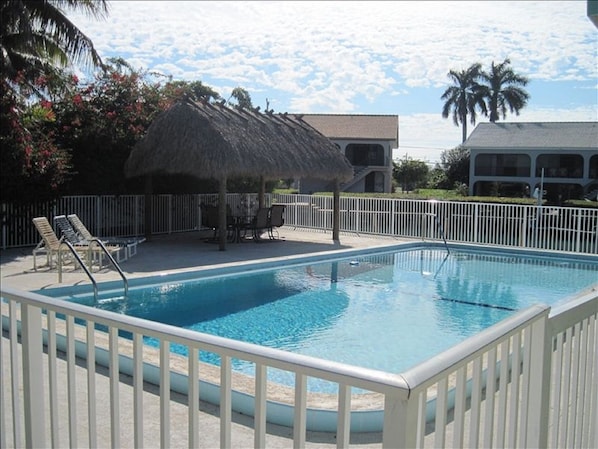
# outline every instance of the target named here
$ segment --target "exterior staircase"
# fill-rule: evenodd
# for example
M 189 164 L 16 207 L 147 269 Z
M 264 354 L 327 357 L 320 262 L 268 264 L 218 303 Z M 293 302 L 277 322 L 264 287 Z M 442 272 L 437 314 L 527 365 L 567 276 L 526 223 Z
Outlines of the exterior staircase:
M 354 175 L 352 179 L 340 185 L 340 190 L 345 191 L 351 187 L 370 173 L 380 168 L 379 167 L 369 166 L 355 166 L 354 169 Z

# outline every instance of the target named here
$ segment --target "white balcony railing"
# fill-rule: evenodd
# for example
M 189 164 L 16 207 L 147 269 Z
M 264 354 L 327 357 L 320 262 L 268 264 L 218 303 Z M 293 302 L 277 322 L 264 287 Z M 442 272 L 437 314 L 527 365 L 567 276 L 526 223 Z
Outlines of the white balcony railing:
M 198 447 L 200 442 L 213 441 L 213 445 L 268 447 L 273 436 L 266 432 L 268 422 L 276 422 L 277 411 L 271 399 L 271 386 L 265 372 L 272 367 L 292 372 L 296 381 L 288 396 L 293 447 L 305 447 L 307 431 L 315 424 L 311 416 L 314 405 L 305 384 L 308 376 L 339 383 L 339 395 L 329 411 L 335 414 L 336 447 L 349 447 L 363 417 L 351 409 L 360 401 L 350 392 L 353 386 L 370 392 L 379 398 L 381 443 L 384 448 L 419 447 L 597 447 L 598 347 L 598 295 L 594 291 L 552 312 L 546 306 L 532 306 L 403 374 L 384 373 L 335 363 L 199 333 L 53 299 L 29 292 L 2 288 L 2 337 L 0 341 L 0 447 L 184 446 Z M 231 359 L 243 359 L 255 365 L 256 376 L 250 383 L 250 408 L 241 412 L 253 416 L 247 441 L 239 441 L 233 429 L 233 412 L 238 409 L 237 391 L 244 388 L 231 368 Z M 218 403 L 217 426 L 203 426 L 200 399 Z M 215 352 L 221 359 L 220 367 L 207 367 L 199 362 L 199 351 Z M 143 385 L 155 385 L 158 401 L 152 416 Z M 170 342 L 186 346 L 190 356 L 182 360 L 170 352 Z M 143 344 L 144 337 L 157 340 L 160 349 L 150 349 Z M 171 413 L 182 408 L 186 417 L 171 418 Z M 128 390 L 121 380 L 123 374 L 132 377 Z M 217 393 L 209 397 L 215 384 Z

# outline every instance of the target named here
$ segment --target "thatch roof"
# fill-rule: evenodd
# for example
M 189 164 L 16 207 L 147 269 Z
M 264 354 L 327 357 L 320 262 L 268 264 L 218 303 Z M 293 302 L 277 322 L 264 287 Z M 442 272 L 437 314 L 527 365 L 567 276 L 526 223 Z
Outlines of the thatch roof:
M 188 174 L 203 179 L 242 176 L 275 179 L 308 176 L 314 178 L 345 181 L 353 177 L 353 168 L 339 149 L 326 137 L 298 117 L 287 114 L 260 113 L 256 111 L 231 109 L 221 104 L 183 100 L 158 116 L 150 126 L 144 138 L 136 144 L 125 164 L 125 176 L 130 177 L 152 174 Z

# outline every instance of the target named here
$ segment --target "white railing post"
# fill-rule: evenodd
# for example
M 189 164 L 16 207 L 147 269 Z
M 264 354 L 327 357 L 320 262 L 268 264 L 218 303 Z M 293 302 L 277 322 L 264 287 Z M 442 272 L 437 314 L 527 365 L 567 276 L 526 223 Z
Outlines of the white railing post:
M 582 224 L 582 217 L 585 215 L 582 210 L 578 210 L 577 213 L 577 220 L 575 246 L 575 252 L 580 252 L 581 250 L 581 246 Z
M 102 207 L 103 202 L 102 200 L 102 196 L 95 196 L 95 210 L 96 208 L 95 216 L 96 214 L 94 226 L 92 233 L 94 235 L 105 235 L 104 230 L 100 228 L 102 221 Z
M 201 220 L 202 220 L 201 213 L 201 196 L 202 195 L 199 194 L 195 195 L 197 208 L 197 229 L 198 231 L 201 229 L 202 225 Z
M 385 396 L 384 409 L 383 438 L 382 445 L 383 449 L 394 449 L 411 448 L 416 447 L 418 423 L 417 424 L 418 408 L 417 400 L 403 399 L 388 394 Z
M 527 432 L 526 447 L 547 447 L 550 398 L 552 339 L 548 317 L 549 309 L 547 309 L 541 319 L 535 320 L 531 327 L 531 344 L 530 379 L 534 379 L 530 385 L 529 392 L 528 409 L 521 412 L 527 414 L 527 429 L 521 429 Z
M 43 379 L 43 365 L 42 330 L 41 309 L 34 306 L 22 304 L 22 326 L 23 378 L 24 414 L 26 447 L 46 447 L 45 435 Z
M 473 220 L 474 224 L 473 233 L 473 237 L 470 241 L 473 243 L 478 243 L 479 222 L 480 217 L 479 216 L 479 204 L 475 204 L 474 209 Z
M 523 214 L 522 221 L 520 229 L 520 239 L 519 246 L 523 248 L 526 248 L 528 244 L 528 235 L 527 231 L 529 227 L 528 224 L 528 208 L 524 206 L 523 210 Z
M 390 226 L 390 235 L 395 237 L 396 233 L 395 227 L 396 213 L 396 208 L 397 200 L 393 199 L 392 201 L 391 199 L 391 212 L 390 210 L 391 215 Z

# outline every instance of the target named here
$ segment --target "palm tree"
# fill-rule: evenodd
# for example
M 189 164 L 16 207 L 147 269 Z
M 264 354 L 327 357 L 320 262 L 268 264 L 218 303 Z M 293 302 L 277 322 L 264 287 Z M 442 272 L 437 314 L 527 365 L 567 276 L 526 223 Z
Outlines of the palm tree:
M 478 82 L 481 78 L 481 63 L 475 63 L 467 69 L 458 72 L 453 70 L 449 71 L 448 76 L 454 84 L 446 89 L 441 98 L 445 102 L 443 107 L 442 116 L 448 118 L 452 109 L 453 120 L 456 126 L 462 125 L 462 142 L 465 142 L 467 135 L 467 117 L 469 114 L 471 124 L 475 126 L 476 118 L 476 107 L 479 107 L 482 113 L 486 114 L 486 107 L 483 96 L 481 94 L 482 88 Z
M 106 0 L 32 0 L 28 1 L 2 0 L 0 6 L 2 21 L 0 27 L 0 57 L 2 81 L 11 83 L 18 78 L 24 77 L 25 83 L 35 90 L 34 81 L 41 76 L 50 77 L 58 73 L 57 67 L 65 67 L 70 63 L 80 63 L 88 67 L 102 66 L 102 62 L 90 39 L 85 35 L 65 16 L 64 9 L 79 10 L 97 18 L 104 18 L 108 11 Z
M 525 77 L 517 74 L 509 67 L 511 61 L 507 58 L 502 63 L 495 65 L 493 60 L 489 72 L 482 71 L 481 76 L 485 83 L 484 88 L 484 95 L 487 101 L 487 109 L 489 113 L 490 123 L 499 120 L 499 116 L 506 117 L 507 108 L 518 115 L 520 110 L 525 107 L 530 96 L 522 87 L 526 86 L 529 80 Z

